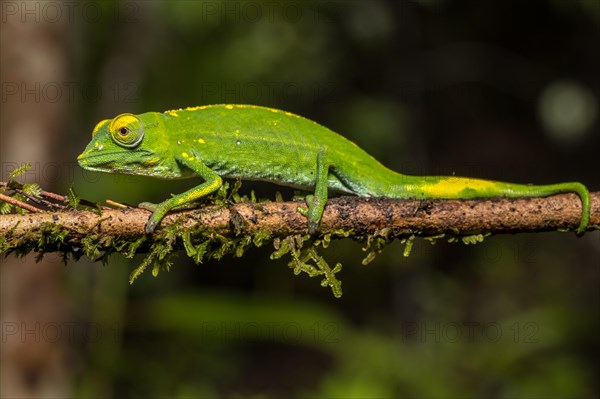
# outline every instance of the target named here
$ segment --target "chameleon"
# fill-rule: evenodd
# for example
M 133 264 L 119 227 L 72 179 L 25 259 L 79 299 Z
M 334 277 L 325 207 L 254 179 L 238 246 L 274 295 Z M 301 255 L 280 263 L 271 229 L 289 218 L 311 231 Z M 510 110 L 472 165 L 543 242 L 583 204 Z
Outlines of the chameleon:
M 455 176 L 415 176 L 398 173 L 386 167 L 353 142 L 314 121 L 286 111 L 253 105 L 222 104 L 193 107 L 163 112 L 148 112 L 137 115 L 126 113 L 99 122 L 92 131 L 92 139 L 78 159 L 79 165 L 86 170 L 147 176 L 164 179 L 201 178 L 202 183 L 159 204 L 141 203 L 139 207 L 153 211 L 145 226 L 145 233 L 151 234 L 169 210 L 183 207 L 219 189 L 223 183 L 223 178 L 266 181 L 312 192 L 306 199 L 307 206 L 304 210 L 308 220 L 309 234 L 317 233 L 329 192 L 356 195 L 362 197 L 384 197 L 398 199 L 462 199 L 508 197 L 541 197 L 570 192 L 575 193 L 581 198 L 582 212 L 576 234 L 581 235 L 586 230 L 590 216 L 590 194 L 583 184 L 576 182 L 541 185 L 518 184 Z

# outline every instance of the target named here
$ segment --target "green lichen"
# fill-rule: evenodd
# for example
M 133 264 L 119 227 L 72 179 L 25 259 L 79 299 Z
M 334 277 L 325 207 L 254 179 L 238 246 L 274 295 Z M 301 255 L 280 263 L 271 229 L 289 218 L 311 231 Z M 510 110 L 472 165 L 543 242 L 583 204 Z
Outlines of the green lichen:
M 491 233 L 487 233 L 483 234 L 465 235 L 462 236 L 458 235 L 449 237 L 448 240 L 449 243 L 458 242 L 462 242 L 467 245 L 472 245 L 483 242 L 485 237 L 487 237 L 491 235 Z
M 378 253 L 380 253 L 383 249 L 383 248 L 389 244 L 396 238 L 391 228 L 385 228 L 377 231 L 373 234 L 366 235 L 366 246 L 362 250 L 368 254 L 362 260 L 362 265 L 366 265 L 373 261 Z
M 78 209 L 81 200 L 77 193 L 75 191 L 73 187 L 72 186 L 68 188 L 67 195 L 68 204 L 74 209 Z
M 21 166 L 13 170 L 9 175 L 8 180 L 11 181 L 15 179 L 17 177 L 25 173 L 31 166 L 29 162 L 26 162 Z
M 184 219 L 178 219 L 172 224 L 156 232 L 152 237 L 152 242 L 149 252 L 139 266 L 131 273 L 130 283 L 143 273 L 148 266 L 153 265 L 152 273 L 155 277 L 162 270 L 169 270 L 172 263 L 170 259 L 175 253 L 176 248 L 183 246 L 188 257 L 198 264 L 210 259 L 219 260 L 229 254 L 236 257 L 242 257 L 246 250 L 252 246 L 259 247 L 271 238 L 270 232 L 258 231 L 249 235 L 236 234 L 232 237 L 225 236 L 212 229 L 201 226 L 190 228 L 183 228 Z M 141 245 L 141 241 L 137 245 Z
M 30 163 L 26 163 L 12 171 L 9 175 L 7 184 L 0 187 L 0 193 L 7 195 L 14 199 L 23 202 L 27 202 L 29 199 L 35 201 L 41 198 L 42 189 L 37 183 L 30 183 L 22 184 L 17 181 L 16 178 L 25 173 L 30 167 Z M 7 214 L 13 212 L 19 214 L 24 214 L 30 212 L 26 210 L 7 202 L 0 201 L 0 214 Z
M 431 245 L 435 245 L 438 239 L 441 239 L 445 237 L 447 235 L 443 233 L 441 234 L 432 236 L 422 237 L 426 240 L 429 241 Z
M 310 236 L 293 235 L 283 239 L 275 238 L 274 243 L 275 250 L 271 255 L 271 259 L 278 259 L 289 253 L 292 259 L 287 265 L 293 269 L 293 273 L 297 275 L 304 273 L 311 277 L 322 276 L 321 286 L 331 288 L 333 295 L 339 299 L 342 295 L 341 281 L 336 278 L 336 274 L 340 272 L 342 268 L 341 263 L 337 263 L 332 269 L 323 257 L 318 254 L 317 247 L 323 244 L 324 240 L 311 241 L 309 248 L 304 248 L 305 243 L 310 242 Z
M 0 200 L 0 214 L 6 214 L 10 213 L 13 208 L 13 205 L 11 204 Z
M 415 237 L 415 235 L 413 234 L 407 238 L 403 238 L 400 242 L 405 244 L 405 248 L 403 254 L 404 257 L 408 257 L 410 254 L 412 250 Z

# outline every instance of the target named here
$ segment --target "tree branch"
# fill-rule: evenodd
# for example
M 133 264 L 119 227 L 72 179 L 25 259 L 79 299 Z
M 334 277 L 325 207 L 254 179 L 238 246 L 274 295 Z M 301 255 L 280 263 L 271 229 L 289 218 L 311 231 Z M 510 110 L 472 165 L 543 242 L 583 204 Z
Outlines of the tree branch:
M 562 194 L 544 198 L 533 198 L 474 200 L 395 200 L 379 198 L 340 197 L 329 200 L 322 219 L 321 232 L 352 231 L 352 235 L 361 236 L 375 233 L 384 229 L 391 229 L 394 236 L 410 235 L 431 236 L 445 233 L 455 235 L 492 234 L 575 229 L 579 224 L 581 213 L 581 203 L 578 196 L 571 194 Z M 174 212 L 166 216 L 157 230 L 179 222 L 184 231 L 198 225 L 225 236 L 253 234 L 259 231 L 268 231 L 273 238 L 307 233 L 307 219 L 297 212 L 297 208 L 305 205 L 302 201 L 290 202 L 240 203 L 220 206 L 214 205 L 188 211 Z M 45 212 L 31 214 L 14 214 L 0 216 L 0 235 L 7 235 L 24 243 L 40 239 L 37 233 L 50 224 L 69 230 L 65 240 L 73 246 L 90 233 L 135 238 L 143 236 L 144 226 L 151 212 L 137 208 L 105 210 L 100 214 L 88 211 Z M 591 216 L 589 230 L 598 230 L 600 225 L 600 191 L 591 194 Z
M 0 193 L 0 200 L 13 205 L 20 208 L 24 209 L 30 212 L 35 213 L 41 212 L 40 210 L 26 203 Z

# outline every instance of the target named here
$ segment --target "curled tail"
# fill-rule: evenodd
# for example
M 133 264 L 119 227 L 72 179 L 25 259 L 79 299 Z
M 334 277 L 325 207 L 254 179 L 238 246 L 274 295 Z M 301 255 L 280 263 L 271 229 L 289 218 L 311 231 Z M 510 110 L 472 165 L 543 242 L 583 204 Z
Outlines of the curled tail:
M 516 184 L 469 178 L 446 176 L 440 176 L 422 177 L 401 175 L 402 184 L 397 184 L 392 192 L 396 193 L 395 197 L 400 198 L 430 199 L 432 198 L 461 199 L 505 197 L 511 198 L 524 197 L 544 197 L 562 193 L 575 193 L 580 197 L 582 204 L 582 213 L 579 226 L 576 231 L 577 235 L 583 235 L 588 225 L 590 217 L 590 193 L 582 183 L 572 182 L 544 185 L 532 185 Z

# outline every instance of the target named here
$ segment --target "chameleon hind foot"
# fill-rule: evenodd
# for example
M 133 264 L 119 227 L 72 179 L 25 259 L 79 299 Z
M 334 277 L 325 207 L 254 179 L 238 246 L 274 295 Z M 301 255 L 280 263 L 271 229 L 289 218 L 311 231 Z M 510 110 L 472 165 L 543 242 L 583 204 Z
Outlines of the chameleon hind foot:
M 321 219 L 323 212 L 324 205 L 322 201 L 316 196 L 312 195 L 306 195 L 306 201 L 308 208 L 306 214 L 308 221 L 308 234 L 312 235 L 318 232 Z
M 138 208 L 139 208 L 154 212 L 157 208 L 159 204 L 156 204 L 148 202 L 143 202 L 138 204 Z

